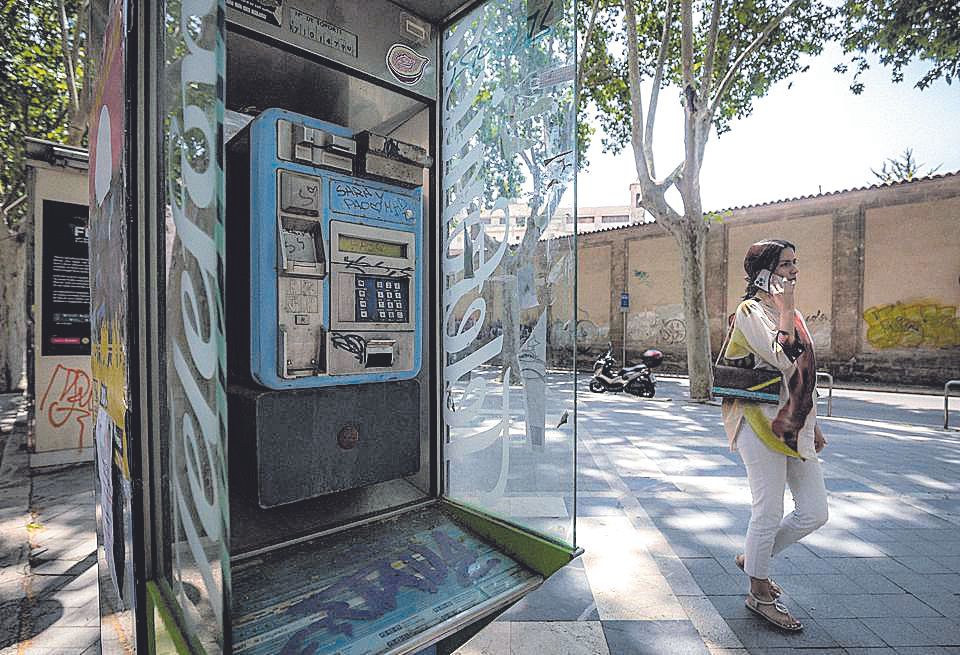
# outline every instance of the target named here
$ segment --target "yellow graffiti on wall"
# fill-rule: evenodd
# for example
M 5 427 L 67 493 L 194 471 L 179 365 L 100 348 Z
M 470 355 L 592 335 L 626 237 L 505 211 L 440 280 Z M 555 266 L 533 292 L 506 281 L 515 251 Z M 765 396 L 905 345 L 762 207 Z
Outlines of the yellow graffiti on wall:
M 915 302 L 880 305 L 867 309 L 864 313 L 864 318 L 867 324 L 867 339 L 872 346 L 879 349 L 898 347 L 916 348 L 921 347 L 941 348 L 960 345 L 960 318 L 955 305 L 943 305 L 931 300 L 920 300 Z

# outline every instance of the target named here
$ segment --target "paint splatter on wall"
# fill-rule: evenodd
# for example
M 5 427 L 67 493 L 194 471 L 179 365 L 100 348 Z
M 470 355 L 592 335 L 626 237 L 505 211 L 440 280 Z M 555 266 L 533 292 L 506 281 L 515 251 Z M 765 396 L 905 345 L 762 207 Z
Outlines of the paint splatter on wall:
M 867 340 L 874 348 L 883 349 L 899 347 L 904 348 L 942 348 L 960 345 L 960 318 L 955 305 L 944 305 L 932 300 L 920 300 L 906 303 L 902 302 L 871 307 L 864 312 L 864 318 L 867 324 Z

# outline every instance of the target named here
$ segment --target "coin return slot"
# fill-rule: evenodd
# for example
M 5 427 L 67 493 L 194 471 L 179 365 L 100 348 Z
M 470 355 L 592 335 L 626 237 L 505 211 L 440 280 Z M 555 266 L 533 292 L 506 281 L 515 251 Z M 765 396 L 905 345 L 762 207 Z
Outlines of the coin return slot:
M 386 367 L 393 367 L 395 340 L 369 340 L 366 346 L 366 357 L 365 368 Z

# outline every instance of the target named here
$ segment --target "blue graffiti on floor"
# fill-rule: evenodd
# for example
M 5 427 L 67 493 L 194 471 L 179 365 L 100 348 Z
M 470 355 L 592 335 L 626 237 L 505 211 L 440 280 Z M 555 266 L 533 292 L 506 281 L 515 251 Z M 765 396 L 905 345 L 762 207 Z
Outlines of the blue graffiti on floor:
M 319 619 L 296 633 L 288 640 L 281 651 L 283 655 L 304 655 L 314 651 L 307 642 L 310 637 L 324 631 L 353 636 L 353 626 L 349 621 L 378 619 L 396 608 L 398 591 L 404 587 L 435 594 L 452 571 L 460 587 L 467 587 L 492 571 L 500 564 L 500 559 L 492 556 L 478 563 L 478 553 L 464 543 L 441 530 L 433 530 L 431 535 L 436 545 L 436 552 L 422 544 L 409 544 L 400 552 L 370 563 L 359 571 L 342 579 L 312 596 L 296 603 L 287 610 L 290 618 L 307 615 L 323 615 Z M 362 602 L 351 604 L 341 599 L 344 595 Z

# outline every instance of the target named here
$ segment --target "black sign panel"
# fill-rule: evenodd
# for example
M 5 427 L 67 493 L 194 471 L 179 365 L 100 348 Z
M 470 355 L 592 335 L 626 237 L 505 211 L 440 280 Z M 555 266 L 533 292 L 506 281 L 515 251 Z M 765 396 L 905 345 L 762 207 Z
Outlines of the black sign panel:
M 278 27 L 281 25 L 281 17 L 283 0 L 226 0 L 226 6 L 230 8 L 235 9 L 245 14 L 258 18 Z
M 88 236 L 88 208 L 83 205 L 45 200 L 43 204 L 41 308 L 41 355 L 48 356 L 90 355 L 90 294 Z

